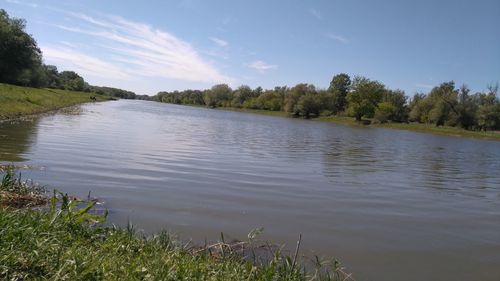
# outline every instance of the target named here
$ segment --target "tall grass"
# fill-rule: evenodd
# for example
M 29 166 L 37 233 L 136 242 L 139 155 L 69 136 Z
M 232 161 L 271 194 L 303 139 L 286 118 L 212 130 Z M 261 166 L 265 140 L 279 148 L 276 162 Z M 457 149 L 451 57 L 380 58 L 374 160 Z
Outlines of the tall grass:
M 140 234 L 130 225 L 125 228 L 105 226 L 106 214 L 95 211 L 95 202 L 81 200 L 55 191 L 48 208 L 35 210 L 28 208 L 0 208 L 0 280 L 7 280 L 242 280 L 351 280 L 336 261 L 326 262 L 316 258 L 312 270 L 306 270 L 298 261 L 299 242 L 294 256 L 284 256 L 279 249 L 275 249 L 267 244 L 266 250 L 268 254 L 265 258 L 255 258 L 262 247 L 258 246 L 255 239 L 261 230 L 256 230 L 249 233 L 247 242 L 226 243 L 222 234 L 220 242 L 211 245 L 199 246 L 189 246 L 166 232 L 147 237 Z M 18 179 L 11 173 L 4 177 L 8 187 Z
M 16 86 L 8 84 L 4 84 L 0 83 L 0 120 L 5 119 L 15 118 L 26 115 L 41 113 L 87 102 L 90 102 L 90 96 L 96 96 L 98 100 L 104 100 L 109 98 L 91 93 L 70 91 L 55 89 L 42 89 L 26 87 Z

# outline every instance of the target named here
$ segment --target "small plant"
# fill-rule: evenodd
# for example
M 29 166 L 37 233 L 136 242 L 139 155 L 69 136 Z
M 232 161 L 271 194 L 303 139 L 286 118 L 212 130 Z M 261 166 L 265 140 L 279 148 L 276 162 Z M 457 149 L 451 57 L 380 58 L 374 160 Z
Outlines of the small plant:
M 79 225 L 84 224 L 92 226 L 101 223 L 101 224 L 105 222 L 107 217 L 107 211 L 106 209 L 102 215 L 95 213 L 90 213 L 96 204 L 96 201 L 82 200 L 75 197 L 71 197 L 64 193 L 54 190 L 53 195 L 51 199 L 50 214 L 51 219 L 49 224 L 52 224 L 56 222 L 68 225 Z M 59 202 L 61 202 L 58 208 Z

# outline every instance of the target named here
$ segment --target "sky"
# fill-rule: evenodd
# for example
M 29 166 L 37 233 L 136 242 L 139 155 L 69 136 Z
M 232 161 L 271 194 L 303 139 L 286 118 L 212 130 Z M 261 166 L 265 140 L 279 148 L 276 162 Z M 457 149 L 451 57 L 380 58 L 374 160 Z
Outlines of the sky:
M 500 0 L 377 0 L 301 0 L 182 0 L 162 1 L 96 0 L 76 1 L 0 0 L 0 7 L 14 17 L 27 19 L 27 32 L 33 35 L 42 51 L 45 63 L 57 66 L 59 70 L 73 70 L 83 76 L 90 84 L 123 88 L 141 94 L 153 95 L 160 91 L 208 88 L 218 83 L 226 83 L 233 87 L 244 85 L 267 88 L 310 82 L 319 88 L 327 88 L 334 74 L 360 75 L 382 82 L 389 88 L 403 90 L 410 96 L 417 92 L 426 92 L 443 82 L 454 80 L 457 87 L 466 83 L 474 92 L 486 90 L 487 86 L 500 81 Z

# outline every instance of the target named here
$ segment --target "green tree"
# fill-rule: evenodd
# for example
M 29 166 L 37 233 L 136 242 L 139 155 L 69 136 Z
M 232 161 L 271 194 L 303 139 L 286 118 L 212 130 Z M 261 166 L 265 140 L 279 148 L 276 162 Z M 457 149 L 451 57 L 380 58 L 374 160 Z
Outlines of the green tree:
M 487 94 L 483 93 L 477 95 L 477 102 L 479 106 L 477 114 L 477 122 L 479 129 L 484 130 L 500 130 L 500 102 L 497 97 L 498 89 L 498 83 L 494 86 L 488 86 L 489 91 Z
M 223 107 L 227 106 L 228 108 L 231 104 L 232 96 L 232 89 L 226 84 L 219 84 L 214 86 L 209 90 L 205 91 L 203 99 L 204 99 L 206 105 L 210 107 Z
M 301 96 L 308 95 L 306 94 L 316 93 L 316 89 L 315 89 L 314 85 L 310 84 L 302 83 L 291 88 L 285 93 L 284 102 L 284 111 L 285 111 L 292 114 L 296 116 L 300 115 L 300 112 L 297 106 L 299 100 Z
M 329 86 L 328 91 L 333 94 L 333 107 L 328 109 L 335 113 L 340 112 L 345 110 L 347 103 L 347 95 L 349 92 L 351 85 L 351 80 L 349 74 L 342 73 L 334 76 L 331 81 Z
M 245 85 L 241 85 L 233 94 L 233 98 L 231 102 L 231 106 L 234 107 L 240 108 L 247 99 L 251 98 L 254 94 L 252 90 L 249 86 Z
M 29 84 L 31 80 L 32 76 L 36 75 L 37 69 L 41 64 L 41 52 L 32 36 L 31 36 L 24 31 L 26 24 L 24 19 L 10 18 L 5 10 L 0 9 L 0 82 L 16 84 Z
M 380 102 L 385 91 L 385 86 L 381 83 L 377 81 L 373 81 L 364 77 L 358 76 L 354 78 L 352 85 L 352 91 L 347 95 L 348 107 L 348 111 L 349 115 L 355 117 L 357 121 L 360 121 L 363 116 L 369 117 L 369 118 L 373 117 L 375 110 Z
M 429 113 L 429 121 L 437 126 L 448 125 L 454 126 L 456 123 L 458 112 L 456 108 L 457 104 L 457 99 L 458 93 L 455 89 L 453 80 L 449 82 L 445 82 L 438 86 L 432 89 L 428 97 L 433 105 L 432 109 Z
M 83 78 L 75 72 L 73 71 L 64 71 L 59 74 L 60 81 L 61 83 L 61 87 L 67 90 L 79 91 L 83 91 L 85 88 L 85 82 Z
M 385 123 L 389 120 L 393 120 L 395 115 L 396 109 L 396 108 L 392 103 L 388 102 L 383 102 L 379 103 L 375 111 L 374 115 L 374 119 L 381 123 Z
M 476 118 L 477 112 L 478 107 L 473 97 L 469 95 L 470 90 L 466 85 L 462 85 L 458 97 L 458 102 L 457 106 L 458 120 L 457 122 L 459 126 L 465 129 L 471 129 L 477 122 Z
M 407 97 L 404 92 L 405 91 L 399 90 L 386 90 L 383 95 L 382 102 L 390 104 L 392 109 L 390 115 L 386 117 L 391 121 L 400 122 L 406 122 L 408 118 L 408 114 Z M 387 110 L 387 106 L 386 106 L 384 110 Z
M 309 118 L 312 116 L 310 115 L 318 116 L 321 110 L 321 106 L 318 94 L 312 93 L 308 93 L 308 94 L 301 96 L 298 101 L 297 106 L 298 113 L 305 118 Z

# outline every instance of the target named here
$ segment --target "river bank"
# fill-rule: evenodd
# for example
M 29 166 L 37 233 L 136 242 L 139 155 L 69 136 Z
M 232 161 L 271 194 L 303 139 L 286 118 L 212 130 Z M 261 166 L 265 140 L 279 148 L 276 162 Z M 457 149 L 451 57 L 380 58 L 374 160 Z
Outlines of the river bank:
M 104 96 L 93 93 L 71 91 L 55 89 L 42 89 L 18 86 L 0 83 L 0 121 L 47 112 L 63 108 L 88 102 L 90 102 L 90 96 L 95 96 L 97 101 L 109 100 L 109 97 Z
M 500 132 L 496 131 L 475 131 L 467 130 L 455 127 L 445 126 L 436 126 L 431 124 L 411 123 L 397 123 L 393 122 L 387 123 L 369 124 L 370 120 L 356 121 L 353 117 L 333 116 L 319 116 L 321 117 L 308 119 L 312 121 L 327 122 L 357 127 L 376 128 L 383 128 L 412 131 L 416 132 L 448 136 L 474 138 L 500 141 Z M 218 107 L 217 110 L 224 110 L 229 111 L 251 113 L 263 115 L 292 118 L 292 117 L 289 113 L 281 111 L 273 111 L 238 108 L 222 107 Z
M 317 270 L 307 274 L 298 258 L 299 243 L 293 256 L 282 255 L 279 248 L 265 247 L 260 247 L 254 241 L 260 230 L 249 232 L 248 241 L 225 242 L 223 235 L 221 241 L 210 245 L 198 246 L 179 240 L 166 231 L 146 237 L 129 224 L 126 228 L 105 225 L 107 211 L 94 210 L 98 200 L 83 200 L 54 191 L 54 195 L 50 198 L 45 195 L 46 190 L 29 181 L 23 181 L 17 177 L 11 167 L 3 167 L 3 176 L 0 186 L 0 227 L 2 234 L 0 241 L 0 278 L 11 280 L 65 279 L 132 280 L 353 280 L 343 271 L 338 262 L 334 261 L 327 266 L 318 259 Z M 267 253 L 264 259 L 254 253 L 263 249 Z

